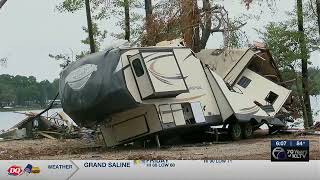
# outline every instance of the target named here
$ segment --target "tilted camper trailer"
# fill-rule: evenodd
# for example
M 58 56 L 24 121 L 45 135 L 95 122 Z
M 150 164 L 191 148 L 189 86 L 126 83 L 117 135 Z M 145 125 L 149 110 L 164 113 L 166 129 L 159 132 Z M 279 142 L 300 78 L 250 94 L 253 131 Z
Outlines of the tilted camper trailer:
M 70 65 L 61 72 L 60 87 L 60 93 L 64 111 L 79 125 L 90 127 L 99 125 L 107 146 L 113 146 L 130 142 L 140 138 L 157 137 L 170 133 L 177 136 L 182 133 L 190 132 L 194 133 L 207 131 L 213 125 L 224 125 L 229 128 L 231 136 L 236 140 L 242 136 L 249 137 L 254 129 L 264 123 L 278 125 L 274 117 L 289 96 L 290 91 L 246 68 L 248 66 L 239 64 L 249 64 L 241 59 L 230 68 L 228 73 L 212 68 L 212 57 L 205 55 L 195 55 L 190 49 L 182 47 L 151 47 L 147 48 L 116 48 L 90 55 Z

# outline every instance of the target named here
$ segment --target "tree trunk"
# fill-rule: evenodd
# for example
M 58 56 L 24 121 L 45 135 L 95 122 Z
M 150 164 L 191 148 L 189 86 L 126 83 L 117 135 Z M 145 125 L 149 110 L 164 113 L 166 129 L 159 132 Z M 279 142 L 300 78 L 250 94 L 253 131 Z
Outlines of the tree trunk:
M 154 29 L 153 25 L 152 27 L 153 20 L 152 13 L 153 13 L 152 6 L 152 0 L 145 0 L 145 5 L 146 21 L 146 28 L 145 26 L 146 31 L 145 40 L 145 44 L 143 45 L 149 46 L 156 45 L 152 43 L 155 42 L 150 39 L 151 37 L 152 39 L 152 32 Z
M 87 21 L 88 27 L 89 38 L 90 46 L 91 53 L 95 53 L 96 52 L 95 45 L 94 36 L 93 34 L 91 14 L 90 4 L 89 0 L 85 0 L 86 10 Z
M 130 13 L 129 4 L 129 0 L 124 0 L 124 4 L 125 16 L 125 40 L 131 41 L 130 40 Z
M 206 46 L 208 40 L 211 34 L 212 20 L 212 16 L 210 0 L 203 0 L 203 11 L 205 12 L 204 19 L 204 26 L 202 28 L 202 34 L 200 42 L 200 50 L 204 49 Z
M 316 0 L 317 12 L 318 25 L 319 31 L 319 37 L 320 35 L 320 0 Z
M 300 33 L 299 44 L 300 42 L 300 47 L 302 58 L 302 86 L 303 90 L 304 102 L 303 102 L 306 107 L 306 114 L 303 115 L 308 119 L 304 119 L 305 123 L 305 128 L 308 128 L 313 125 L 312 113 L 311 108 L 309 92 L 308 72 L 308 56 L 307 52 L 308 50 L 306 44 L 304 29 L 303 24 L 303 11 L 302 0 L 297 0 L 297 7 L 298 25 L 298 29 Z
M 190 48 L 195 52 L 199 52 L 200 50 L 200 37 L 199 32 L 200 34 L 199 25 L 200 20 L 199 17 L 199 10 L 197 4 L 197 0 L 183 0 L 181 1 L 182 13 L 182 19 L 181 17 L 182 25 L 182 30 L 184 39 L 186 46 Z
M 0 0 L 0 10 L 3 6 L 7 1 L 8 0 Z
M 155 45 L 154 42 L 153 38 L 156 38 L 154 37 L 153 37 L 152 33 L 154 30 L 153 24 L 152 9 L 152 1 L 150 0 L 144 0 L 144 6 L 146 13 L 146 27 L 145 27 L 147 34 L 146 33 L 144 37 L 144 41 L 143 45 L 147 46 L 151 46 Z
M 151 22 L 152 18 L 152 1 L 150 0 L 145 0 L 145 5 L 146 21 L 146 29 L 148 34 L 148 30 L 151 29 L 147 27 L 150 27 Z

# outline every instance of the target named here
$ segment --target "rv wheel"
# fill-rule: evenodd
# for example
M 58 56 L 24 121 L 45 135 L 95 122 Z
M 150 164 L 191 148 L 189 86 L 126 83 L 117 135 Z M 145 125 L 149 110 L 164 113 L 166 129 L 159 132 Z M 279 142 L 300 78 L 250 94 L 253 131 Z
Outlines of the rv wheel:
M 232 139 L 233 140 L 237 140 L 241 139 L 241 136 L 242 132 L 241 127 L 239 123 L 233 123 L 229 125 L 229 133 Z
M 242 127 L 242 135 L 244 139 L 250 138 L 253 134 L 253 125 L 252 127 L 251 123 L 245 123 Z

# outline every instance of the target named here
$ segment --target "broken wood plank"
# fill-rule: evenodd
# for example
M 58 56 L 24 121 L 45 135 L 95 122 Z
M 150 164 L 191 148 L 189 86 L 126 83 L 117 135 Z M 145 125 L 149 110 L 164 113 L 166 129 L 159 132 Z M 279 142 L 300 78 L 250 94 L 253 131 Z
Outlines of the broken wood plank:
M 52 131 L 37 131 L 40 132 L 45 133 L 46 134 L 50 134 L 61 135 L 63 134 L 58 132 Z
M 52 140 L 56 140 L 57 139 L 47 134 L 42 132 L 38 132 L 38 134 L 42 136 Z

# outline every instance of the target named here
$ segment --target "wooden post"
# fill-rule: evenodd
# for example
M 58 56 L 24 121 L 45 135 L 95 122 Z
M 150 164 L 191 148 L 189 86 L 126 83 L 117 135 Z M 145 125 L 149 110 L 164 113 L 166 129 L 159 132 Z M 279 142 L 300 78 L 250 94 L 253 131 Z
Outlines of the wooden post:
M 158 148 L 161 148 L 160 139 L 159 141 L 159 136 L 157 135 L 155 135 L 155 138 L 157 145 Z

